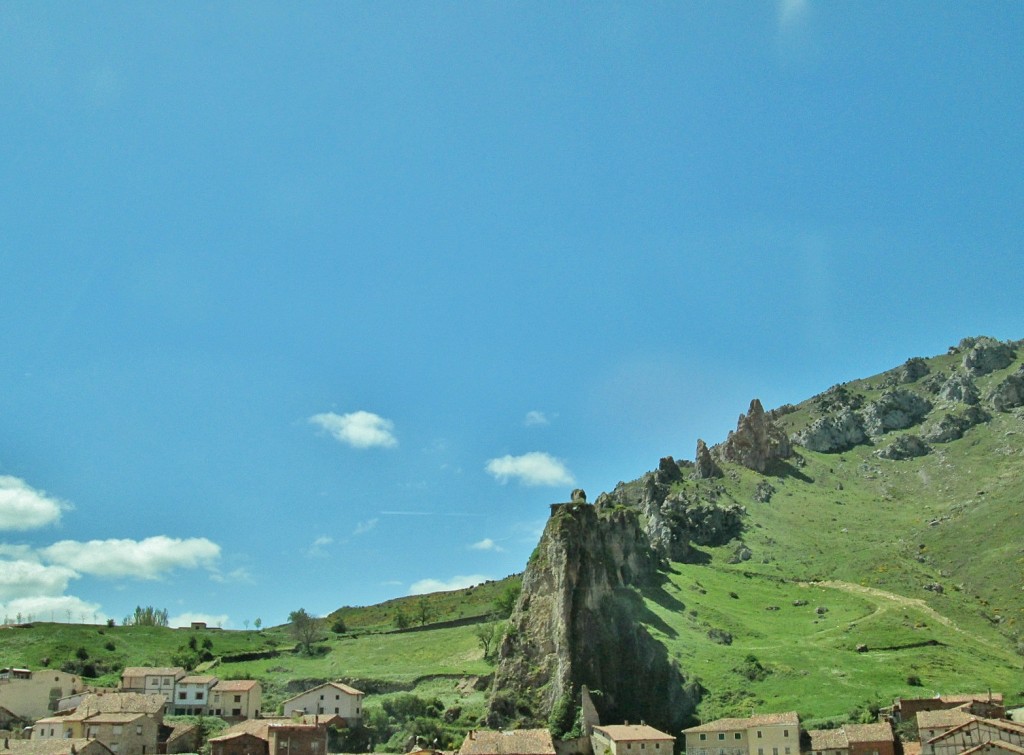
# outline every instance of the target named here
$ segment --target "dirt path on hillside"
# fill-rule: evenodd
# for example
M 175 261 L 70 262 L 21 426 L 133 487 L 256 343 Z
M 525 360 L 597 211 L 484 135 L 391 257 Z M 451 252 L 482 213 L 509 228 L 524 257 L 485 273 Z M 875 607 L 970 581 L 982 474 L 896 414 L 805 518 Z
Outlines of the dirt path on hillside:
M 827 580 L 819 582 L 800 582 L 800 586 L 811 587 L 817 586 L 836 589 L 855 594 L 863 595 L 886 601 L 904 608 L 912 608 L 921 612 L 945 626 L 959 633 L 970 637 L 973 641 L 982 643 L 994 649 L 1003 650 L 998 645 L 984 638 L 978 636 L 959 627 L 950 619 L 931 608 L 923 599 L 913 598 L 879 589 L 842 581 Z

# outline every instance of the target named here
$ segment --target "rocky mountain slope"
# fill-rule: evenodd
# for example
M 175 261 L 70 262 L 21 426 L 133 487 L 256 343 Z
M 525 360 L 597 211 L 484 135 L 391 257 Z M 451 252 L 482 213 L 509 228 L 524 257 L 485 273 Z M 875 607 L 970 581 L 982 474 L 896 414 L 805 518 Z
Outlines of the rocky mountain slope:
M 725 689 L 732 675 L 704 670 L 745 643 L 765 653 L 763 621 L 731 622 L 728 607 L 707 606 L 718 625 L 735 624 L 735 634 L 687 610 L 679 584 L 692 579 L 689 589 L 706 592 L 700 574 L 780 585 L 843 585 L 875 592 L 905 609 L 900 625 L 883 623 L 878 603 L 833 628 L 821 612 L 798 620 L 813 622 L 812 644 L 832 632 L 871 634 L 874 642 L 919 647 L 977 644 L 992 652 L 981 663 L 1020 669 L 1024 607 L 1020 513 L 1024 474 L 1024 343 L 970 337 L 937 358 L 914 358 L 882 375 L 833 387 L 803 403 L 765 411 L 756 398 L 724 442 L 710 449 L 698 439 L 694 462 L 662 458 L 655 470 L 599 496 L 592 506 L 581 501 L 556 506 L 524 575 L 522 592 L 500 651 L 490 704 L 491 725 L 544 721 L 567 733 L 577 720 L 581 687 L 588 686 L 603 721 L 640 720 L 675 732 L 691 718 L 698 706 L 750 705 L 751 654 L 735 668 L 736 689 Z M 902 683 L 934 668 L 930 655 L 911 650 L 886 660 L 890 668 L 908 668 Z M 694 656 L 709 636 L 724 647 Z M 936 661 L 935 680 L 948 678 Z M 935 627 L 959 631 L 952 640 Z M 793 671 L 814 681 L 812 670 Z M 964 660 L 964 672 L 978 660 Z

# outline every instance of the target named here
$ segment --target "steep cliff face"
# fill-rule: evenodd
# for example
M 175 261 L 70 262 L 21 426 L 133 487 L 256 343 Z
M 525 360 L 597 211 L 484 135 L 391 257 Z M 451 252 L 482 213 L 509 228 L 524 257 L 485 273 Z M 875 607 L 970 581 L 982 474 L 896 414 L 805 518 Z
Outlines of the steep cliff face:
M 558 735 L 570 730 L 576 720 L 581 685 L 590 687 L 602 721 L 646 720 L 669 731 L 677 731 L 695 708 L 699 696 L 695 685 L 688 685 L 677 667 L 642 625 L 650 619 L 639 591 L 658 589 L 657 555 L 640 523 L 638 511 L 619 508 L 598 508 L 584 504 L 557 505 L 524 575 L 522 593 L 510 621 L 510 629 L 500 649 L 488 721 L 491 726 L 504 726 L 515 720 L 549 724 Z

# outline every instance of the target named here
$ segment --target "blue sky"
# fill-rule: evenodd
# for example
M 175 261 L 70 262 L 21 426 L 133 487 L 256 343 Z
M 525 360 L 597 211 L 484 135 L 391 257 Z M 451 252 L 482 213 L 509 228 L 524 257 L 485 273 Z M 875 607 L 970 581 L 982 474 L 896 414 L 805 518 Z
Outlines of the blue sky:
M 0 7 L 0 286 L 0 613 L 58 620 L 119 620 L 139 605 L 166 607 L 174 621 L 200 616 L 227 627 L 280 623 L 299 606 L 313 613 L 520 572 L 554 503 L 581 486 L 591 497 L 656 466 L 661 455 L 692 458 L 697 438 L 719 443 L 755 395 L 769 408 L 946 348 L 966 335 L 1024 338 L 1024 97 L 1024 5 L 1017 3 L 785 2 L 630 3 L 3 3 Z

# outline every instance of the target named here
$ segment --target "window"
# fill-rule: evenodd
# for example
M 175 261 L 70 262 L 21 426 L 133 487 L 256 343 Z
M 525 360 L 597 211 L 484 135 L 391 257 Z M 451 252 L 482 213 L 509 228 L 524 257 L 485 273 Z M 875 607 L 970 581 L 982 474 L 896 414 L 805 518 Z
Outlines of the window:
M 136 735 L 141 735 L 142 733 L 142 727 L 141 725 L 137 725 L 136 728 Z
M 791 748 L 788 746 L 787 745 L 784 749 L 784 751 L 785 755 L 791 755 Z
M 702 741 L 706 741 L 707 735 L 704 733 L 700 733 L 699 736 L 699 740 Z
M 785 737 L 789 737 L 789 731 L 788 729 L 784 729 L 783 732 L 783 736 Z
M 319 697 L 320 700 L 324 700 L 324 696 L 322 693 Z
M 183 691 L 178 693 L 178 699 L 181 700 L 185 700 L 187 696 L 186 692 Z
M 640 743 L 640 747 L 641 749 L 645 749 L 645 743 Z
M 723 733 L 719 733 L 718 735 L 718 739 L 721 741 L 725 739 L 725 734 Z
M 171 678 L 169 677 L 163 679 L 163 685 L 166 686 L 170 686 L 172 682 Z
M 742 735 L 741 734 L 740 732 L 736 732 L 734 735 L 734 737 L 736 740 L 740 740 Z
M 112 728 L 112 733 L 114 736 L 118 736 L 122 734 L 122 726 L 120 725 L 114 725 Z
M 236 703 L 240 703 L 241 701 L 241 695 L 235 695 L 234 698 L 234 702 Z
M 204 694 L 201 690 L 196 693 L 196 700 L 203 700 L 204 698 Z
M 761 730 L 757 730 L 756 735 L 758 739 L 761 739 L 763 737 L 763 733 Z
M 632 743 L 626 743 L 626 747 L 627 749 L 631 749 L 632 745 Z
M 757 755 L 764 755 L 764 751 L 763 748 L 759 747 L 757 753 Z M 817 754 L 820 755 L 820 754 L 821 753 Z

